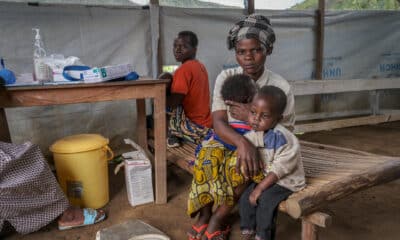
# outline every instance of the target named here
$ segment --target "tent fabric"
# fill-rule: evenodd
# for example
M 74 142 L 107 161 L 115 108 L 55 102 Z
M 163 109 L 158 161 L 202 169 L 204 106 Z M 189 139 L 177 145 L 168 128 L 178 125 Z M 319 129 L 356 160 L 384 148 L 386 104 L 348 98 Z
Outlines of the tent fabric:
M 172 53 L 173 41 L 179 31 L 190 30 L 198 34 L 199 42 L 197 58 L 206 65 L 209 75 L 211 93 L 217 75 L 223 69 L 237 66 L 233 51 L 227 51 L 226 38 L 231 25 L 243 17 L 243 9 L 193 9 L 150 6 L 150 9 L 138 9 L 74 6 L 38 6 L 34 7 L 13 3 L 0 3 L 0 55 L 5 58 L 8 67 L 18 74 L 32 71 L 33 34 L 30 28 L 39 27 L 48 53 L 61 53 L 67 56 L 78 56 L 84 64 L 91 66 L 101 66 L 125 63 L 131 63 L 140 76 L 156 76 L 158 63 L 157 54 L 159 46 L 163 65 L 177 65 Z M 396 31 L 400 26 L 400 11 L 328 11 L 325 15 L 325 29 L 323 79 L 379 78 L 400 76 L 400 32 Z M 18 143 L 28 140 L 40 144 L 42 150 L 46 149 L 54 140 L 64 136 L 78 133 L 93 132 L 99 133 L 111 139 L 111 145 L 118 145 L 123 137 L 133 137 L 135 133 L 135 101 L 118 101 L 101 103 L 10 109 L 6 110 L 13 141 Z M 315 75 L 315 18 L 315 11 L 263 10 L 256 11 L 270 17 L 277 38 L 272 55 L 267 58 L 267 67 L 288 80 L 300 80 L 313 79 Z M 369 94 L 365 93 L 332 94 L 322 96 L 321 101 L 322 110 L 333 111 L 368 109 Z M 381 103 L 391 107 L 400 107 L 399 90 L 384 91 L 380 98 Z M 312 97 L 296 97 L 296 113 L 312 112 L 313 106 Z

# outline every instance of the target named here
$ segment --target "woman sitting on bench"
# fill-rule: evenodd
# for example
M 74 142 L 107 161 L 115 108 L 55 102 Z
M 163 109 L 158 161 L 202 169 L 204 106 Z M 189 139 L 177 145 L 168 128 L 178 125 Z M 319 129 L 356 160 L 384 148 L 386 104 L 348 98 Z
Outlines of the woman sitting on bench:
M 215 132 L 223 141 L 236 147 L 237 162 L 236 169 L 240 168 L 245 178 L 250 178 L 254 176 L 259 172 L 261 163 L 258 160 L 256 147 L 249 142 L 245 137 L 235 131 L 228 123 L 235 120 L 243 121 L 247 121 L 249 114 L 249 105 L 230 101 L 224 101 L 221 95 L 221 88 L 226 79 L 230 76 L 242 73 L 250 77 L 258 87 L 269 85 L 278 87 L 286 94 L 287 100 L 286 108 L 283 113 L 283 119 L 281 122 L 286 128 L 293 129 L 294 123 L 294 97 L 288 82 L 280 76 L 268 70 L 264 67 L 267 56 L 272 52 L 275 35 L 268 19 L 262 15 L 252 14 L 233 26 L 229 33 L 228 40 L 228 48 L 231 49 L 235 48 L 235 55 L 240 67 L 224 70 L 220 73 L 216 80 L 214 91 L 212 108 L 213 124 Z M 204 194 L 198 202 L 200 205 L 191 207 L 189 202 L 188 214 L 192 216 L 200 215 L 189 233 L 190 239 L 201 239 L 201 236 L 206 232 L 216 237 L 208 237 L 211 239 L 225 239 L 223 235 L 226 235 L 224 223 L 228 215 L 243 191 L 244 187 L 235 189 L 235 193 L 231 193 L 223 192 L 224 195 L 230 194 L 232 197 L 224 198 L 228 201 L 218 202 L 215 198 L 217 191 L 224 191 L 224 188 L 213 189 L 209 189 L 208 194 Z M 197 181 L 210 182 L 214 181 L 212 175 L 217 173 L 206 174 L 196 173 L 196 164 L 203 161 L 202 157 L 205 154 L 199 154 L 194 167 L 194 176 L 202 176 L 202 179 L 193 179 Z M 213 146 L 203 146 L 201 151 L 211 153 L 218 149 Z M 219 162 L 223 163 L 228 159 L 223 155 L 215 156 Z M 212 209 L 214 203 L 218 206 L 213 213 Z M 215 236 L 215 232 L 220 232 L 219 236 Z M 214 183 L 209 186 L 216 186 Z

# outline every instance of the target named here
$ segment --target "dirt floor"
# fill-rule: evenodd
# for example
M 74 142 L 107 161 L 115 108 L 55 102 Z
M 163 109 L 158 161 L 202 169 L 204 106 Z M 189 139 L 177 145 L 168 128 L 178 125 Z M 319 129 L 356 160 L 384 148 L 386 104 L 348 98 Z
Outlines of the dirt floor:
M 108 214 L 108 219 L 101 223 L 83 228 L 64 231 L 58 231 L 55 222 L 38 232 L 24 236 L 15 234 L 6 239 L 42 240 L 53 239 L 65 239 L 72 240 L 95 239 L 96 232 L 100 229 L 124 222 L 129 219 L 140 219 L 154 226 L 167 234 L 173 239 L 187 239 L 185 233 L 193 221 L 185 215 L 186 198 L 191 179 L 191 175 L 170 164 L 168 170 L 168 203 L 164 205 L 158 205 L 150 204 L 133 208 L 129 205 L 125 188 L 123 171 L 110 176 L 110 201 L 105 208 Z M 320 229 L 320 239 L 333 240 L 361 239 L 366 240 L 391 240 L 400 239 L 400 179 L 393 182 L 372 188 L 352 195 L 327 206 L 324 211 L 332 216 L 333 222 L 331 226 L 326 229 Z M 400 156 L 400 122 L 396 122 L 378 125 L 348 128 L 300 135 L 300 139 L 316 142 L 351 148 L 389 156 Z M 280 214 L 278 218 L 277 239 L 293 240 L 300 239 L 300 222 L 295 220 L 284 214 Z M 234 222 L 230 240 L 236 240 L 240 239 L 238 220 L 238 215 L 234 214 L 233 218 Z

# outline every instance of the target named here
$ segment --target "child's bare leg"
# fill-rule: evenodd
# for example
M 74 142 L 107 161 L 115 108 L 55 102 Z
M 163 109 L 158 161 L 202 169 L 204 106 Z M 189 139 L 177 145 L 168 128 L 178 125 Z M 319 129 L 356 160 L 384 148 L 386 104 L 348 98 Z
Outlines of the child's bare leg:
M 206 230 L 208 224 L 212 214 L 212 209 L 213 203 L 210 203 L 199 210 L 199 215 L 197 220 L 195 224 L 194 223 L 188 233 L 188 236 L 192 239 L 198 239 L 200 240 L 202 236 Z

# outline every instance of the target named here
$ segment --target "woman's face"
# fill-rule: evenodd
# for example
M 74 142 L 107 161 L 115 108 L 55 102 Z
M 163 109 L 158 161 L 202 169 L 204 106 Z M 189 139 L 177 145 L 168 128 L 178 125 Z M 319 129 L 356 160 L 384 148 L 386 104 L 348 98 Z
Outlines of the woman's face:
M 264 71 L 264 65 L 266 60 L 267 52 L 262 46 L 260 42 L 256 39 L 252 38 L 250 39 L 244 39 L 237 42 L 235 50 L 236 54 L 236 59 L 238 63 L 243 69 L 244 73 L 249 76 L 254 80 L 258 80 Z

